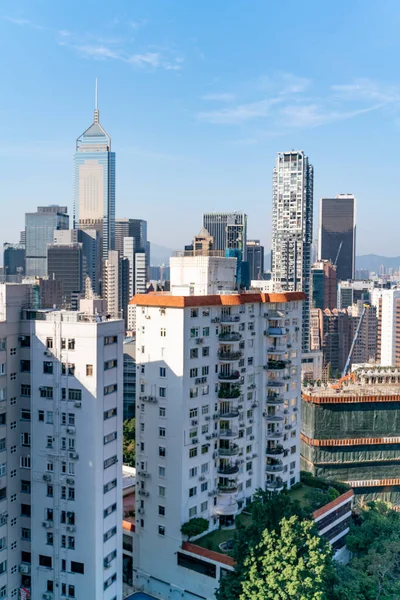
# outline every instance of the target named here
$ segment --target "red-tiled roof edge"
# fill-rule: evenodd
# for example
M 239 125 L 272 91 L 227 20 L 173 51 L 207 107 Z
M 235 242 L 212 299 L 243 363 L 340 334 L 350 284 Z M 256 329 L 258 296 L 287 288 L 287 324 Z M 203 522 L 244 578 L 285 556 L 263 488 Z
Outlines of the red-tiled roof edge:
M 210 550 L 189 542 L 182 542 L 182 549 L 184 550 L 203 557 L 235 568 L 236 562 L 232 558 L 226 555 Z
M 353 490 L 349 490 L 343 494 L 342 494 L 332 501 L 320 508 L 313 512 L 312 516 L 314 520 L 315 519 L 326 513 L 328 511 L 334 508 L 343 502 L 355 496 Z
M 159 294 L 155 293 L 149 294 L 137 294 L 130 300 L 129 304 L 140 306 L 145 306 L 168 307 L 178 308 L 202 306 L 237 305 L 252 303 L 285 303 L 306 300 L 306 295 L 302 292 L 262 293 L 257 293 L 193 296 L 178 296 Z

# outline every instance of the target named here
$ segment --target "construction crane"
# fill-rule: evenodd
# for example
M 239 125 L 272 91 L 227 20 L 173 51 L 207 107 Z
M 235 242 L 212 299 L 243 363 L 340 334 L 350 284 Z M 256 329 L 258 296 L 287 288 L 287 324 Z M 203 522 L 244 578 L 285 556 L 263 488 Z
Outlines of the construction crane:
M 352 356 L 361 328 L 366 312 L 370 307 L 370 305 L 364 302 L 362 311 L 356 330 L 352 343 L 348 357 L 343 371 L 341 381 L 346 377 L 350 366 Z
M 333 262 L 333 266 L 336 266 L 343 243 L 343 241 L 341 241 L 339 245 L 339 246 L 334 263 Z

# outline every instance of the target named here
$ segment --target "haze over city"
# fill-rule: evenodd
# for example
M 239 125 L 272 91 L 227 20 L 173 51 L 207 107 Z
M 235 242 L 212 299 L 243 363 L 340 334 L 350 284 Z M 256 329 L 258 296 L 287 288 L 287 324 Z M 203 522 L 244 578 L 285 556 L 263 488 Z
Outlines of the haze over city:
M 182 247 L 200 227 L 202 211 L 242 209 L 249 215 L 249 238 L 259 238 L 268 251 L 271 244 L 271 177 L 277 150 L 304 149 L 314 167 L 315 225 L 320 197 L 352 192 L 357 198 L 357 254 L 399 255 L 397 228 L 399 213 L 397 167 L 400 87 L 396 77 L 400 8 L 397 2 L 372 3 L 340 1 L 331 6 L 308 2 L 300 9 L 293 0 L 273 7 L 264 1 L 244 2 L 126 2 L 102 3 L 70 1 L 62 7 L 46 2 L 3 1 L 0 16 L 0 43 L 5 59 L 1 68 L 2 93 L 0 99 L 2 130 L 3 217 L 0 224 L 0 236 L 3 241 L 16 241 L 24 213 L 39 204 L 66 204 L 72 214 L 72 159 L 76 139 L 90 120 L 94 104 L 94 80 L 98 76 L 100 119 L 112 137 L 113 149 L 118 155 L 116 196 L 117 216 L 123 216 L 134 209 L 136 215 L 149 221 L 149 238 L 171 248 Z

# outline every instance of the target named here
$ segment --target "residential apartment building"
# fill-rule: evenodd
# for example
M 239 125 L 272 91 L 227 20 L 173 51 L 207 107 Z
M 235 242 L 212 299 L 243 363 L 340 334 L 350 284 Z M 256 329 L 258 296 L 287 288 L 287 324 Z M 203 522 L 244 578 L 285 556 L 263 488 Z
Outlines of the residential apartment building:
M 182 524 L 194 517 L 204 517 L 209 522 L 209 531 L 231 525 L 259 487 L 278 491 L 299 481 L 300 382 L 302 293 L 263 294 L 222 291 L 212 295 L 169 295 L 163 294 L 137 295 L 131 300 L 136 306 L 136 337 L 137 391 L 136 397 L 137 449 L 137 493 L 133 559 L 134 569 L 134 584 L 137 588 L 166 598 L 175 595 L 188 600 L 212 599 L 222 570 L 207 558 L 202 559 L 190 550 L 181 533 Z M 179 287 L 171 277 L 172 288 Z M 160 559 L 154 560 L 155 548 Z
M 400 366 L 400 289 L 396 288 L 392 289 L 387 289 L 375 288 L 371 294 L 371 302 L 376 307 L 377 323 L 377 359 L 380 364 L 384 366 Z
M 273 174 L 273 222 L 271 263 L 274 291 L 300 291 L 305 293 L 306 299 L 303 304 L 303 335 L 302 346 L 303 352 L 308 352 L 309 346 L 311 279 L 311 254 L 313 235 L 313 168 L 303 151 L 279 152 Z
M 0 538 L 4 541 L 0 550 L 0 594 L 5 598 L 42 598 L 46 600 L 69 598 L 99 600 L 122 600 L 122 479 L 121 474 L 122 452 L 122 383 L 123 361 L 122 355 L 123 323 L 86 312 L 75 312 L 52 310 L 33 310 L 27 307 L 30 295 L 28 285 L 0 285 L 0 369 L 2 377 L 0 396 L 0 452 L 5 453 L 1 468 L 4 482 L 0 511 Z

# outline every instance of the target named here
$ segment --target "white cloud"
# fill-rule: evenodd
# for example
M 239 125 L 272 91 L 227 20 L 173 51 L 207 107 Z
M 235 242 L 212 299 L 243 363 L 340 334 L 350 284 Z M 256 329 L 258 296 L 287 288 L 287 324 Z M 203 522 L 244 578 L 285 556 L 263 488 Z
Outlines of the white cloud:
M 134 65 L 142 68 L 148 66 L 155 68 L 159 67 L 161 63 L 161 58 L 159 53 L 153 52 L 146 52 L 148 53 L 132 55 L 126 61 Z
M 235 98 L 234 94 L 228 93 L 209 93 L 205 95 L 200 98 L 205 101 L 227 102 L 232 102 Z
M 19 18 L 7 16 L 3 16 L 2 18 L 7 21 L 15 25 L 22 26 L 26 26 L 35 29 L 39 30 L 43 30 L 44 28 L 28 19 L 24 18 Z
M 202 112 L 197 115 L 199 119 L 210 123 L 219 124 L 225 124 L 229 125 L 236 124 L 240 124 L 252 120 L 266 117 L 269 115 L 271 106 L 279 102 L 279 98 L 273 98 L 271 99 L 267 99 L 256 102 L 238 105 L 234 107 L 219 110 Z
M 80 46 L 73 46 L 74 50 L 75 49 L 84 56 L 88 58 L 101 59 L 121 59 L 120 55 L 114 50 L 103 45 L 82 45 Z

